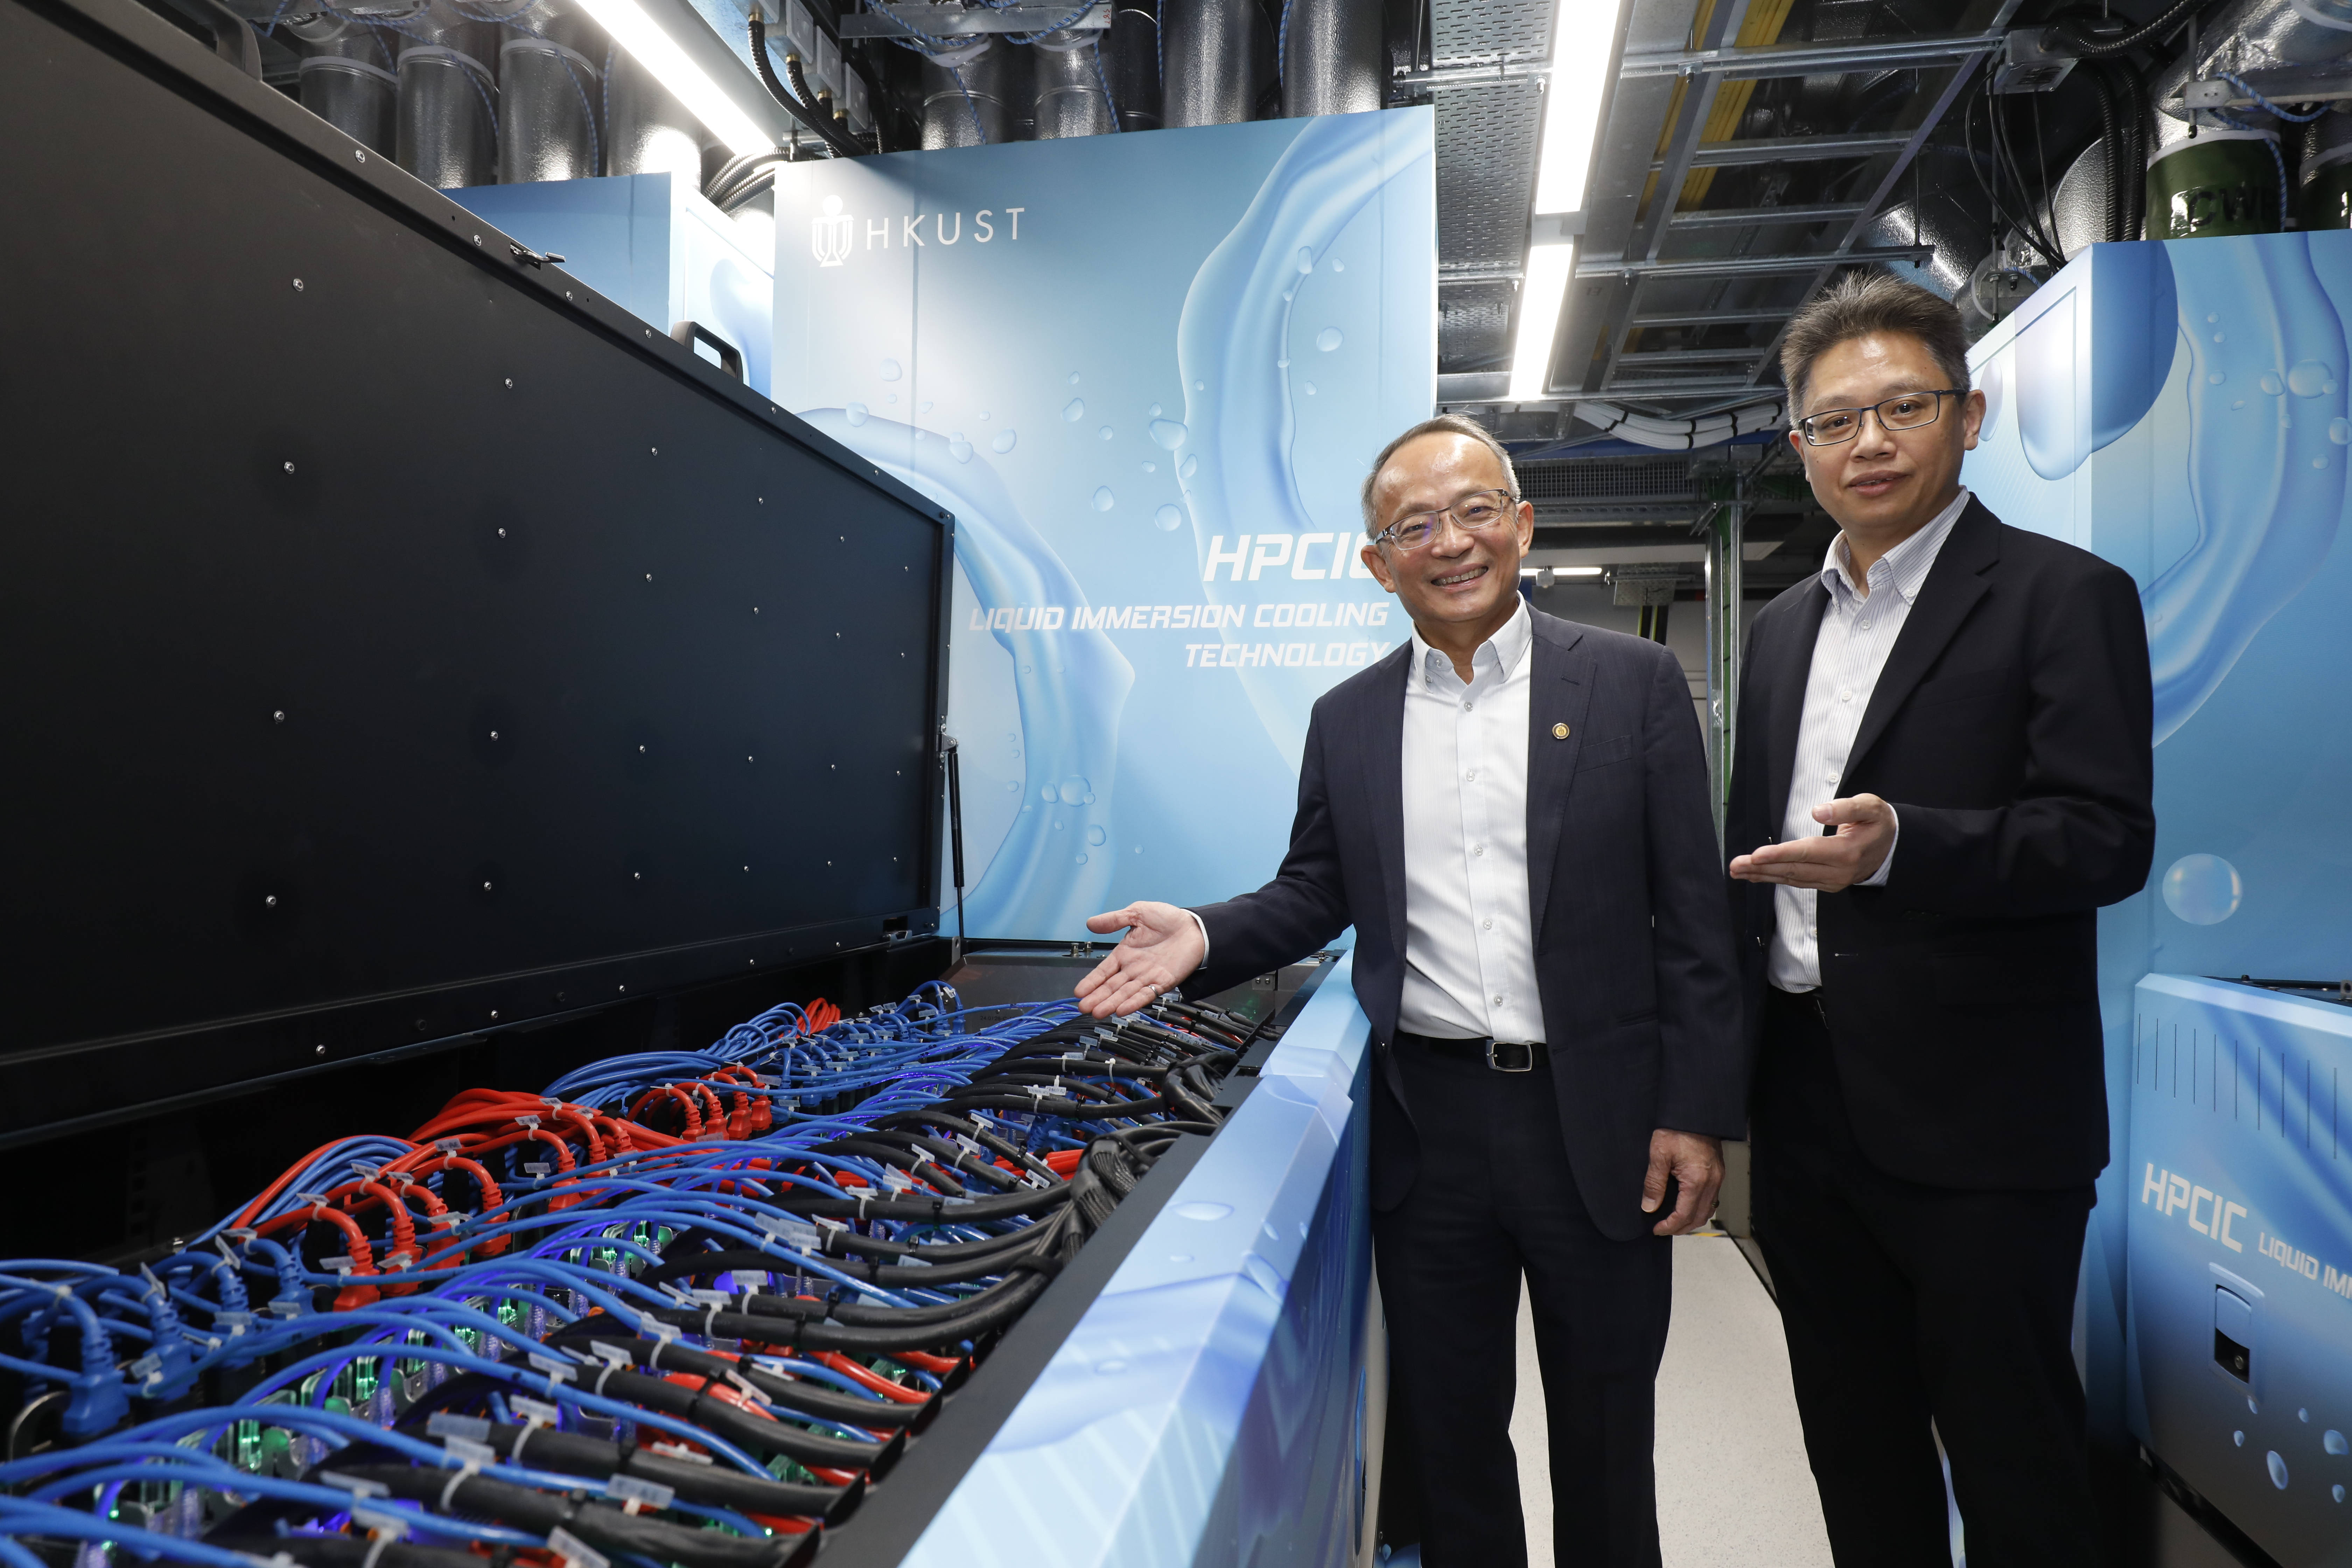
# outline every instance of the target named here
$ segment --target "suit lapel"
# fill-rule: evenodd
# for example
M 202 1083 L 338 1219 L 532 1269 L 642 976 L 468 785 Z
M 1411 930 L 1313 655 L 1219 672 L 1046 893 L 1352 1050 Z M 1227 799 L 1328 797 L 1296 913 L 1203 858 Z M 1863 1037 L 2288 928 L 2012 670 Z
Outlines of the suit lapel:
M 1357 730 L 1364 748 L 1360 772 L 1369 790 L 1372 828 L 1391 931 L 1402 959 L 1406 917 L 1406 888 L 1403 847 L 1402 727 L 1413 648 L 1411 637 L 1389 658 L 1381 678 L 1365 688 L 1363 719 Z
M 1848 760 L 1844 777 L 1852 779 L 1899 708 L 1931 667 L 1990 585 L 1982 574 L 1998 560 L 1998 524 L 1988 510 L 1972 499 L 1939 551 L 1880 674 Z
M 1766 717 L 1769 773 L 1768 816 L 1757 826 L 1766 834 L 1768 842 L 1776 840 L 1786 816 L 1807 684 L 1821 626 L 1830 596 L 1817 576 L 1771 642 L 1751 654 L 1759 665 L 1752 691 L 1769 694 Z
M 1586 731 L 1596 663 L 1589 650 L 1582 647 L 1583 629 L 1574 624 L 1535 613 L 1528 698 L 1528 761 L 1527 784 L 1527 863 L 1531 932 L 1540 936 L 1554 865 L 1562 835 L 1568 798 Z M 1556 737 L 1556 726 L 1568 725 L 1566 739 Z

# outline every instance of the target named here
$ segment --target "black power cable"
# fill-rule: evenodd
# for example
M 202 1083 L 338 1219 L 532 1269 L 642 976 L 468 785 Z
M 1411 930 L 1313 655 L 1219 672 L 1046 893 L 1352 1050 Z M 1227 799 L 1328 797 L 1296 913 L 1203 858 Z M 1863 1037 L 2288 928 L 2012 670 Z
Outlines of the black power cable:
M 748 21 L 751 51 L 756 73 L 772 96 L 803 126 L 816 134 L 836 156 L 852 157 L 862 155 L 862 150 L 835 128 L 812 104 L 794 98 L 778 79 L 768 56 L 765 37 L 765 23 L 756 13 Z M 796 59 L 788 54 L 787 67 L 797 74 Z
M 2042 34 L 2044 46 L 2073 54 L 2084 60 L 2115 57 L 2163 37 L 2210 0 L 2179 0 L 2149 23 L 2117 38 L 2102 40 L 2086 32 L 2077 19 L 2070 18 L 2054 23 Z
M 2122 238 L 2129 200 L 2125 186 L 2128 149 L 2121 129 L 2115 85 L 2102 62 L 2084 66 L 2084 74 L 2095 92 L 2099 121 L 2105 211 L 2103 238 L 2110 242 Z

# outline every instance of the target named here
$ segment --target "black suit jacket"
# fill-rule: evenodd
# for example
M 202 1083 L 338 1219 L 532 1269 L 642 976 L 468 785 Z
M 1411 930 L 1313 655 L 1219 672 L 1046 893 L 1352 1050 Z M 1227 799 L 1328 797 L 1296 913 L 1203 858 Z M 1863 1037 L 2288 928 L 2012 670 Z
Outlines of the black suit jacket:
M 1895 805 L 1900 829 L 1887 883 L 1821 896 L 1818 921 L 1824 1003 L 1847 1109 L 1864 1153 L 1886 1173 L 1945 1188 L 2051 1189 L 2090 1181 L 2106 1163 L 2108 1142 L 2096 977 L 2096 911 L 2143 887 L 2153 853 L 2151 675 L 2140 599 L 2126 573 L 2075 547 L 2007 526 L 1972 500 L 1944 542 L 1878 679 L 1836 795 L 1874 794 Z M 1734 856 L 1779 838 L 1788 803 L 1805 689 L 1828 593 L 1817 575 L 1783 593 L 1757 616 L 1741 684 L 1727 848 Z M 1771 884 L 1733 883 L 1752 1048 L 1759 1040 L 1775 901 Z
M 1745 1129 L 1737 981 L 1699 731 L 1684 673 L 1660 645 L 1532 614 L 1527 847 L 1537 975 L 1566 1150 L 1592 1219 L 1606 1236 L 1629 1240 L 1655 1222 L 1638 1209 L 1651 1133 L 1659 1127 L 1737 1138 Z M 1386 1053 L 1398 1019 L 1404 967 L 1403 714 L 1411 641 L 1318 700 L 1305 745 L 1291 846 L 1275 879 L 1256 892 L 1199 910 L 1211 942 L 1210 961 L 1187 987 L 1204 994 L 1297 958 L 1356 927 L 1354 985 L 1382 1060 L 1374 1092 L 1372 1204 L 1391 1209 L 1410 1189 L 1419 1154 L 1401 1080 Z

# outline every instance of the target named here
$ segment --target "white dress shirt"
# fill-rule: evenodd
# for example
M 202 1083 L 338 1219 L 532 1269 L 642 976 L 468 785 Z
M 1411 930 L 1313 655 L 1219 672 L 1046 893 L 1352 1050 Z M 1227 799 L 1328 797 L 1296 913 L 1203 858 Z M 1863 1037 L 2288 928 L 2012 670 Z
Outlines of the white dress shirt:
M 1466 687 L 1448 657 L 1413 633 L 1402 720 L 1402 790 L 1406 933 L 1400 1029 L 1433 1037 L 1542 1043 L 1544 1033 L 1533 955 L 1527 844 L 1528 740 L 1532 620 L 1523 597 L 1507 623 L 1475 650 Z
M 1969 499 L 1966 488 L 1925 527 L 1873 563 L 1866 575 L 1867 596 L 1858 590 L 1852 574 L 1852 557 L 1842 531 L 1832 542 L 1820 574 L 1829 595 L 1811 658 L 1780 838 L 1788 842 L 1822 834 L 1811 814 L 1815 807 L 1838 796 L 1854 741 L 1882 670 L 1938 552 Z M 1821 987 L 1817 891 L 1783 885 L 1775 888 L 1775 931 L 1769 954 L 1769 983 L 1786 992 L 1807 992 Z M 1891 841 L 1887 858 L 1861 886 L 1884 886 L 1893 865 L 1895 844 Z

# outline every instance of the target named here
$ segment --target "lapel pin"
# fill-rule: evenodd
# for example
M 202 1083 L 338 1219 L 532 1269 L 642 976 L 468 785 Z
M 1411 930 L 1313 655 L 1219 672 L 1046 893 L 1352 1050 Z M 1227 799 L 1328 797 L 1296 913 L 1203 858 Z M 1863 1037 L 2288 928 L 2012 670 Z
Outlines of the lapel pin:
M 1555 740 L 1564 740 L 1570 737 L 1570 728 L 1567 723 L 1557 723 L 1552 727 L 1551 733 Z

